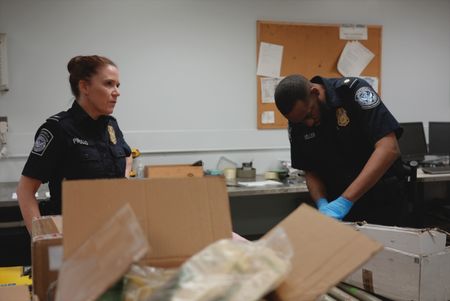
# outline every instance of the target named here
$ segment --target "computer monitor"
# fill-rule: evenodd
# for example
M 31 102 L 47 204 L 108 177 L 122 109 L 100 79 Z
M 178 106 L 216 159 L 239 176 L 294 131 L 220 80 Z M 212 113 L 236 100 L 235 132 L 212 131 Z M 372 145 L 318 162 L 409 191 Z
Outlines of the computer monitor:
M 435 155 L 441 155 L 450 154 L 450 122 L 429 122 L 429 153 Z
M 406 123 L 400 123 L 400 125 L 403 129 L 403 133 L 399 140 L 399 145 L 403 161 L 423 161 L 427 152 L 427 148 L 423 124 L 422 122 L 408 122 Z

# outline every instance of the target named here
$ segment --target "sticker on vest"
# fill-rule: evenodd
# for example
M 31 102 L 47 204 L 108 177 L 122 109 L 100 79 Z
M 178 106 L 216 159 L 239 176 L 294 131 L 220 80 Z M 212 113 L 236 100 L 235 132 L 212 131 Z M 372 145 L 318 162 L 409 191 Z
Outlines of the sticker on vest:
M 356 91 L 355 95 L 355 99 L 360 105 L 362 109 L 370 109 L 376 107 L 380 102 L 380 100 L 377 94 L 369 87 L 361 87 Z
M 312 133 L 308 133 L 304 135 L 304 139 L 307 140 L 313 139 L 316 135 L 315 132 L 310 132 Z
M 117 141 L 114 128 L 110 125 L 108 125 L 108 130 L 110 141 L 114 144 L 118 143 L 117 142 Z
M 343 108 L 339 108 L 336 110 L 336 114 L 337 122 L 338 126 L 343 127 L 347 126 L 349 124 L 350 120 L 345 109 Z
M 44 128 L 42 128 L 38 136 L 35 141 L 34 146 L 31 153 L 41 156 L 45 153 L 45 151 L 50 144 L 54 136 L 51 132 Z

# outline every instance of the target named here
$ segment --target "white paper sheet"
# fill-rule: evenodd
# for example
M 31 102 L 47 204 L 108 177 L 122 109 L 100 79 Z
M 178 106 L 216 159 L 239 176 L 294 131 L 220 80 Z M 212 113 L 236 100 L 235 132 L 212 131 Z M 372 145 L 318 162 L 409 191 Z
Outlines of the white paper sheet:
M 281 64 L 282 60 L 283 46 L 269 43 L 261 42 L 259 52 L 257 72 L 257 75 L 261 76 L 274 77 L 279 77 L 280 75 Z
M 261 122 L 263 124 L 271 124 L 275 123 L 275 116 L 274 111 L 264 111 L 263 113 L 262 111 Z
M 281 80 L 283 79 L 282 77 L 270 78 L 266 77 L 262 77 L 261 80 L 261 95 L 262 103 L 274 103 L 274 95 L 276 87 Z
M 368 38 L 368 34 L 367 27 L 366 25 L 358 24 L 342 24 L 340 27 L 340 36 L 339 36 L 341 40 L 367 40 Z
M 367 66 L 374 57 L 373 53 L 358 41 L 350 41 L 346 43 L 338 62 L 337 69 L 342 75 L 347 77 L 352 76 L 358 77 L 361 73 Z
M 270 180 L 266 180 L 264 181 L 243 182 L 238 182 L 238 185 L 249 187 L 261 187 L 271 185 L 282 185 L 282 183 L 276 181 Z

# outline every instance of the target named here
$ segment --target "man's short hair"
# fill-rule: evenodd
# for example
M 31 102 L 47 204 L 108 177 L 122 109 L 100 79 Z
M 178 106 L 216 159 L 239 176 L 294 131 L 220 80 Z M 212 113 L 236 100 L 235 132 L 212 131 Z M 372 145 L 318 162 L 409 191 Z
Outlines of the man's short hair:
M 304 76 L 295 74 L 296 75 L 290 75 L 286 77 L 277 85 L 274 96 L 276 105 L 279 111 L 285 116 L 291 112 L 294 106 L 297 101 L 306 101 L 310 93 L 310 88 L 311 84 Z

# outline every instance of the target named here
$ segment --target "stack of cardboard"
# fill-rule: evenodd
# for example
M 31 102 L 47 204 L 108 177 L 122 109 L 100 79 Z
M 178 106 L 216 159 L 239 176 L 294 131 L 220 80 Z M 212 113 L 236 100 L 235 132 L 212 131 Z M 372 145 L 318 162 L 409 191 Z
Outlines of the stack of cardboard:
M 63 185 L 64 243 L 64 263 L 59 276 L 58 285 L 57 300 L 94 300 L 108 287 L 120 278 L 129 264 L 139 258 L 146 264 L 161 267 L 169 267 L 178 266 L 191 256 L 215 241 L 225 238 L 231 238 L 232 230 L 228 198 L 225 182 L 222 177 L 190 177 L 192 178 L 127 180 L 100 180 L 66 181 Z M 284 282 L 273 295 L 275 299 L 286 301 L 314 300 L 352 272 L 382 248 L 381 244 L 352 229 L 330 218 L 324 216 L 306 205 L 302 206 L 277 225 L 285 230 L 293 247 L 292 270 Z

